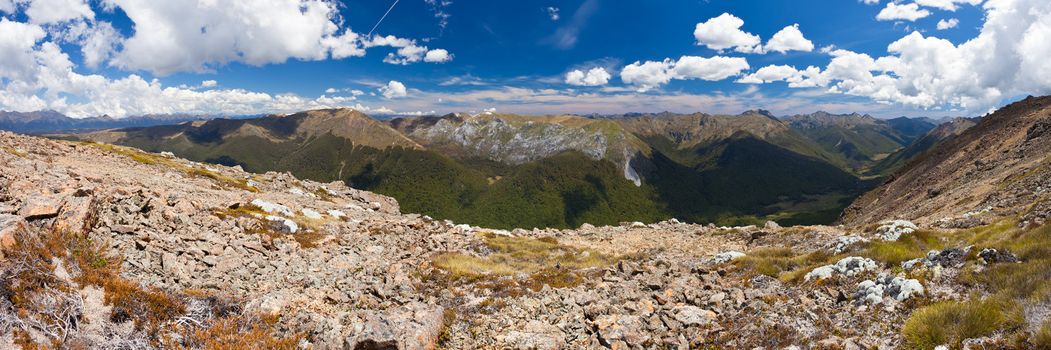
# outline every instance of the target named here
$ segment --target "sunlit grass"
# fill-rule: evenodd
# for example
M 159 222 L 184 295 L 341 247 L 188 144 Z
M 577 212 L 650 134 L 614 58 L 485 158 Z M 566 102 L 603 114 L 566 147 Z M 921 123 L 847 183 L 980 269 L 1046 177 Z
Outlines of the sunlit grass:
M 896 241 L 875 241 L 868 243 L 859 255 L 865 257 L 892 265 L 896 266 L 905 261 L 923 257 L 931 250 L 940 250 L 945 248 L 945 244 L 935 233 L 928 231 L 921 230 L 912 233 L 903 235 Z
M 581 249 L 560 244 L 553 238 L 506 237 L 484 232 L 480 237 L 486 246 L 492 253 L 482 256 L 453 253 L 439 255 L 432 260 L 433 266 L 447 273 L 449 278 L 474 282 L 480 287 L 503 291 L 527 289 L 538 290 L 545 285 L 555 288 L 571 287 L 582 283 L 584 271 L 595 268 L 604 268 L 616 262 L 618 258 L 605 255 L 592 250 Z
M 753 270 L 757 273 L 777 278 L 785 282 L 799 282 L 806 273 L 817 267 L 831 263 L 844 256 L 840 255 L 834 256 L 828 252 L 821 250 L 809 253 L 797 253 L 788 248 L 764 248 L 754 250 L 744 257 L 737 259 L 735 263 L 743 267 Z
M 4 145 L 0 145 L 0 150 L 18 157 L 24 158 L 28 155 L 26 152 L 20 151 L 12 147 Z
M 1013 330 L 1022 326 L 1024 322 L 1020 306 L 1012 300 L 996 298 L 975 299 L 961 302 L 953 301 L 942 302 L 916 310 L 905 324 L 902 331 L 908 348 L 917 349 L 932 349 L 937 346 L 947 344 L 953 348 L 959 348 L 962 341 L 966 339 L 987 336 L 999 330 Z

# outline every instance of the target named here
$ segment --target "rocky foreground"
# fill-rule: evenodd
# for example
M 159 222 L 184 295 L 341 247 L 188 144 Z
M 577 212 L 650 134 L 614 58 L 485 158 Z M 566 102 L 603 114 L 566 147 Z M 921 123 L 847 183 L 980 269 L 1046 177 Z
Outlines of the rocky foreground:
M 977 287 L 959 284 L 959 277 L 993 264 L 1017 263 L 1025 255 L 951 243 L 902 220 L 850 230 L 842 227 L 712 227 L 670 221 L 650 224 L 628 223 L 612 227 L 584 226 L 576 230 L 488 230 L 401 212 L 393 199 L 334 183 L 303 181 L 283 173 L 249 174 L 237 168 L 209 165 L 102 144 L 65 142 L 0 132 L 0 348 L 32 348 L 32 344 L 94 348 L 220 348 L 224 347 L 381 349 L 482 348 L 545 349 L 610 348 L 817 348 L 842 349 L 920 347 L 901 330 L 914 309 L 943 300 L 962 300 Z M 973 344 L 1002 344 L 1008 333 L 997 329 L 966 340 Z M 1022 310 L 1031 332 L 1038 330 L 1048 307 Z M 961 344 L 965 339 L 943 338 L 945 344 Z M 901 245 L 901 255 L 885 252 Z

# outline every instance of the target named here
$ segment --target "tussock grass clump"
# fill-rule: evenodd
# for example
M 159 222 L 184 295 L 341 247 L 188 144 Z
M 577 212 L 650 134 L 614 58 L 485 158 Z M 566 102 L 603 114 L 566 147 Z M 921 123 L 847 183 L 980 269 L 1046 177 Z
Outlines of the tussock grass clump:
M 1032 344 L 1034 349 L 1039 349 L 1044 350 L 1051 349 L 1051 320 L 1045 322 L 1033 337 L 1032 340 Z
M 1014 330 L 1024 324 L 1021 308 L 1017 303 L 1008 299 L 990 297 L 983 299 L 973 299 L 961 302 L 951 301 L 934 304 L 915 311 L 905 324 L 902 331 L 908 348 L 919 349 L 932 349 L 939 345 L 947 344 L 953 348 L 959 348 L 963 340 L 990 335 L 999 330 Z
M 1035 228 L 1018 228 L 1015 221 L 1009 219 L 991 225 L 943 234 L 944 246 L 957 246 L 974 245 L 969 265 L 962 269 L 958 281 L 979 295 L 985 295 L 984 299 L 973 298 L 962 302 L 942 302 L 918 310 L 911 315 L 902 331 L 909 347 L 920 349 L 945 344 L 958 348 L 962 340 L 1002 332 L 1006 339 L 1013 339 L 1019 348 L 1051 349 L 1051 327 L 1047 323 L 1026 325 L 1020 305 L 1051 306 L 1051 225 Z M 985 247 L 1013 253 L 1021 259 L 1020 263 L 995 263 L 985 266 L 979 265 L 974 255 Z M 913 254 L 929 248 L 923 244 L 934 243 L 932 239 L 923 239 L 922 235 L 903 250 L 913 249 L 907 254 Z M 1030 329 L 1040 329 L 1034 333 Z
M 835 256 L 823 250 L 803 254 L 797 253 L 789 248 L 763 248 L 751 251 L 748 255 L 736 260 L 736 264 L 754 271 L 759 274 L 777 278 L 785 282 L 797 282 L 808 272 L 814 268 L 832 263 L 844 256 L 842 255 Z
M 505 291 L 524 288 L 536 291 L 547 285 L 554 288 L 572 287 L 582 283 L 584 270 L 606 267 L 616 262 L 617 258 L 601 254 L 595 251 L 566 246 L 559 243 L 553 238 L 506 237 L 484 232 L 480 237 L 491 253 L 483 256 L 477 256 L 455 253 L 442 254 L 432 260 L 433 266 L 447 273 L 449 278 L 476 283 L 479 287 Z
M 1036 302 L 1051 302 L 1051 225 L 1029 230 L 1014 228 L 1007 229 L 995 228 L 999 233 L 995 235 L 979 231 L 980 243 L 989 247 L 1014 253 L 1021 259 L 1022 263 L 1008 263 L 994 264 L 981 271 L 967 271 L 961 277 L 962 282 L 984 289 L 991 293 L 997 293 L 1013 298 Z
M 135 149 L 131 148 L 92 142 L 83 142 L 83 144 L 89 145 L 109 152 L 125 156 L 139 163 L 150 165 L 158 165 L 168 167 L 179 171 L 191 177 L 201 177 L 210 179 L 225 187 L 239 189 L 251 192 L 259 192 L 256 188 L 248 185 L 247 180 L 234 178 L 212 171 L 206 169 L 188 166 L 169 158 Z
M 225 208 L 212 211 L 216 216 L 222 219 L 231 218 L 247 218 L 253 220 L 254 224 L 247 228 L 245 232 L 264 236 L 271 240 L 275 239 L 288 238 L 296 241 L 303 248 L 316 248 L 320 241 L 327 236 L 321 226 L 329 220 L 325 219 L 311 219 L 300 216 L 290 218 L 300 227 L 299 231 L 293 234 L 289 234 L 275 230 L 273 227 L 273 223 L 265 219 L 266 215 L 270 215 L 257 206 L 250 204 L 246 205 L 241 205 L 235 208 Z
M 20 151 L 12 147 L 5 145 L 0 145 L 0 150 L 1 150 L 12 155 L 22 158 L 26 157 L 28 154 L 25 152 Z
M 574 270 L 609 266 L 615 259 L 590 250 L 584 250 L 562 245 L 550 238 L 537 239 L 522 237 L 506 237 L 488 233 L 480 235 L 486 246 L 495 252 L 483 257 L 478 257 L 460 254 L 444 254 L 435 259 L 435 266 L 459 276 L 500 275 L 511 275 L 517 273 L 536 273 L 549 268 L 557 267 Z
M 896 241 L 877 241 L 869 243 L 860 255 L 874 260 L 884 262 L 896 266 L 905 261 L 926 256 L 929 251 L 943 249 L 945 246 L 944 242 L 938 238 L 935 233 L 928 231 L 921 230 L 910 234 L 903 235 Z
M 271 350 L 287 350 L 296 349 L 303 337 L 300 333 L 290 337 L 274 337 L 270 330 L 277 325 L 279 317 L 270 315 L 254 316 L 250 317 L 235 315 L 217 319 L 205 327 L 179 326 L 175 327 L 177 336 L 166 335 L 161 341 L 163 348 L 179 350 L 201 349 L 252 350 L 262 349 Z

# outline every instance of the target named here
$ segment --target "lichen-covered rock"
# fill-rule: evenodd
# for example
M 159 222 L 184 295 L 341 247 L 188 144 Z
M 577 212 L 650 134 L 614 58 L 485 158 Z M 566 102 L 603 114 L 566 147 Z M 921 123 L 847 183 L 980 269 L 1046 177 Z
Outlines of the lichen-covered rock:
M 639 316 L 629 315 L 604 315 L 594 321 L 595 326 L 601 339 L 608 344 L 619 342 L 630 344 L 640 344 L 650 339 L 650 335 L 643 330 L 643 323 Z
M 308 208 L 300 209 L 303 216 L 309 219 L 318 220 L 322 219 L 322 214 L 321 214 L 317 211 L 313 209 Z
M 293 234 L 299 230 L 298 224 L 294 221 L 290 219 L 278 216 L 269 215 L 265 218 L 273 225 L 271 225 L 276 231 L 281 232 Z
M 854 298 L 859 303 L 879 304 L 884 301 L 884 297 L 888 297 L 896 301 L 903 301 L 915 296 L 924 294 L 924 289 L 921 283 L 915 279 L 907 279 L 886 274 L 882 274 L 874 280 L 866 280 L 859 283 Z
M 688 326 L 696 326 L 709 324 L 715 321 L 717 317 L 717 314 L 711 311 L 702 309 L 698 307 L 690 305 L 675 307 L 674 312 L 676 320 Z
M 27 200 L 18 212 L 18 214 L 28 220 L 40 219 L 54 217 L 58 215 L 59 211 L 62 206 L 63 202 L 58 196 L 52 195 L 45 195 L 39 194 L 37 195 L 29 196 Z
M 915 224 L 910 221 L 904 220 L 883 221 L 876 231 L 879 238 L 886 241 L 897 241 L 902 235 L 914 233 L 918 228 Z
M 17 242 L 16 240 L 18 232 L 26 229 L 27 224 L 20 216 L 7 214 L 0 214 L 0 259 L 5 258 L 5 251 L 14 247 Z
M 267 213 L 283 215 L 289 217 L 296 215 L 289 207 L 260 199 L 255 199 L 250 203 L 256 206 Z
M 939 251 L 935 250 L 930 251 L 925 257 L 906 261 L 901 263 L 902 269 L 909 270 L 921 266 L 929 268 L 937 266 L 944 268 L 959 268 L 964 264 L 966 256 L 973 247 L 968 246 L 963 248 L 950 248 Z
M 868 240 L 862 237 L 854 235 L 850 235 L 848 236 L 843 236 L 837 237 L 835 241 L 830 245 L 828 249 L 833 255 L 837 255 L 845 252 L 852 249 L 857 246 L 868 242 Z
M 821 280 L 831 277 L 836 274 L 841 274 L 847 276 L 854 276 L 867 271 L 875 270 L 878 266 L 876 262 L 870 259 L 861 257 L 847 257 L 842 259 L 835 264 L 823 266 L 816 268 L 804 276 L 804 280 L 808 281 L 813 280 Z
M 346 339 L 344 349 L 388 349 L 411 350 L 430 350 L 436 348 L 438 338 L 444 325 L 442 307 L 415 302 L 406 305 L 382 311 L 370 311 L 364 313 L 363 322 L 354 325 L 354 334 Z
M 531 320 L 526 324 L 522 330 L 515 330 L 508 332 L 503 341 L 512 349 L 535 350 L 555 350 L 562 349 L 565 342 L 565 334 L 556 326 L 537 320 Z
M 728 251 L 717 254 L 712 258 L 712 262 L 718 264 L 726 263 L 737 259 L 746 256 L 746 254 L 741 252 L 735 251 Z
M 978 255 L 984 264 L 1009 263 L 1016 263 L 1020 261 L 1018 257 L 1009 251 L 986 248 L 980 251 Z

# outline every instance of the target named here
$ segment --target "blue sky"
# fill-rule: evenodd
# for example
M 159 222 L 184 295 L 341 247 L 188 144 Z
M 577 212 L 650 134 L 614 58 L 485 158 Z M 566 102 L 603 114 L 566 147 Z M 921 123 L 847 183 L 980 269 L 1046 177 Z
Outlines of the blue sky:
M 273 113 L 324 107 L 354 107 L 373 113 L 428 113 L 496 111 L 530 114 L 651 112 L 656 111 L 732 113 L 759 107 L 781 115 L 821 110 L 869 113 L 879 116 L 974 116 L 1027 94 L 1042 94 L 1051 90 L 1051 70 L 1031 57 L 1051 53 L 1051 47 L 1032 39 L 1051 34 L 1051 5 L 1035 0 L 962 0 L 678 1 L 566 0 L 524 1 L 411 0 L 387 1 L 332 1 L 314 0 L 153 2 L 140 0 L 1 0 L 0 47 L 16 56 L 0 66 L 0 110 L 54 109 L 79 117 L 104 114 L 122 116 L 148 113 Z M 774 38 L 794 25 L 798 33 L 775 45 Z M 984 52 L 1007 53 L 985 58 Z

